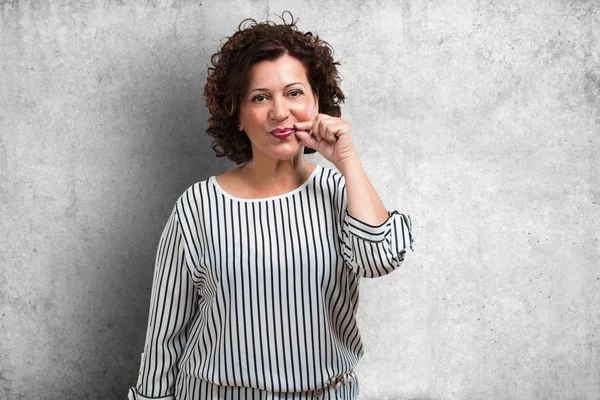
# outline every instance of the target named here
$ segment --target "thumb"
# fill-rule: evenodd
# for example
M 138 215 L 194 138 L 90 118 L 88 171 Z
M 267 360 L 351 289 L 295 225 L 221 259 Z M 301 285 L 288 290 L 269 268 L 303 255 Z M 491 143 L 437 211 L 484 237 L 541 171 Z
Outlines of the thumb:
M 310 120 L 308 121 L 300 122 L 296 122 L 294 125 L 295 129 L 300 130 L 307 131 L 312 128 L 313 122 L 314 121 Z
M 319 143 L 317 140 L 306 131 L 300 130 L 296 130 L 295 133 L 298 138 L 299 138 L 303 145 L 312 149 L 317 150 Z

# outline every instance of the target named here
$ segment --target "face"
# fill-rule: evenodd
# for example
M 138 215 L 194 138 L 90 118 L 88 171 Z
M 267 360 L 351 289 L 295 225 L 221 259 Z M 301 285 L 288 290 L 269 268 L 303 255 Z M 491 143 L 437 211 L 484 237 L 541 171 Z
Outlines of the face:
M 249 72 L 249 82 L 247 91 L 242 95 L 239 114 L 240 124 L 251 142 L 253 158 L 264 157 L 276 160 L 290 160 L 303 154 L 303 146 L 293 132 L 294 123 L 310 120 L 318 114 L 318 98 L 313 93 L 303 65 L 298 59 L 285 55 L 273 61 L 263 61 L 252 66 Z

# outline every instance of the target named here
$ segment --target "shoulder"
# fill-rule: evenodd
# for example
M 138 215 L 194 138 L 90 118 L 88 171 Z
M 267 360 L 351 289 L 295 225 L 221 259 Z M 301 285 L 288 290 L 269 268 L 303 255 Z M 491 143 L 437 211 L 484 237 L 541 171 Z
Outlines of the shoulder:
M 205 180 L 194 183 L 184 190 L 175 202 L 173 213 L 178 222 L 179 228 L 188 246 L 198 239 L 199 230 L 196 228 L 202 224 L 210 209 L 210 201 L 211 191 L 210 187 L 214 179 L 214 175 Z
M 316 176 L 316 181 L 320 186 L 338 190 L 341 189 L 345 189 L 345 183 L 344 176 L 340 172 L 335 169 L 329 167 L 323 166 L 319 166 Z
M 346 188 L 344 176 L 338 170 L 324 166 L 319 166 L 314 179 L 315 193 L 319 193 L 320 196 L 326 198 L 337 209 L 343 208 L 343 206 L 346 196 Z
M 179 214 L 190 210 L 191 209 L 198 209 L 198 205 L 204 201 L 207 198 L 211 185 L 214 185 L 215 176 L 212 176 L 204 180 L 194 183 L 184 190 L 177 199 L 175 205 Z

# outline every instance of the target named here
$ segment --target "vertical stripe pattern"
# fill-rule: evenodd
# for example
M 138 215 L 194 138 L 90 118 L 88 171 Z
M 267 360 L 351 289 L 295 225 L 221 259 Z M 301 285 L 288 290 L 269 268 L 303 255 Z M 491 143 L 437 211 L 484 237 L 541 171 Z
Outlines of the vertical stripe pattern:
M 327 387 L 329 381 L 352 370 L 364 352 L 355 316 L 358 304 L 358 285 L 360 277 L 378 277 L 391 272 L 402 264 L 406 252 L 413 245 L 412 224 L 409 216 L 393 211 L 382 225 L 375 226 L 364 223 L 348 213 L 344 180 L 341 174 L 328 168 L 317 166 L 308 180 L 296 190 L 283 195 L 260 199 L 238 199 L 222 190 L 214 177 L 190 186 L 177 201 L 161 237 L 157 253 L 148 328 L 136 391 L 139 397 L 168 398 L 194 399 L 219 398 L 271 398 L 267 394 L 294 393 L 299 396 Z M 334 393 L 339 398 L 356 399 L 357 385 L 354 375 L 349 383 Z M 211 393 L 198 397 L 199 390 Z M 328 398 L 325 389 L 321 398 Z

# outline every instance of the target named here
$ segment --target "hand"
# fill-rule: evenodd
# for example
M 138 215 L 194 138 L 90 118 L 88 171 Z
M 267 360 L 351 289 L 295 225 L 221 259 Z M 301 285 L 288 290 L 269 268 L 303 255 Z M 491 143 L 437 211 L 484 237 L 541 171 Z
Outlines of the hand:
M 295 123 L 295 133 L 300 140 L 304 145 L 317 151 L 326 159 L 339 169 L 339 166 L 351 159 L 356 157 L 351 135 L 351 127 L 348 122 L 340 118 L 334 117 L 324 114 L 318 114 L 314 119 L 307 121 Z

